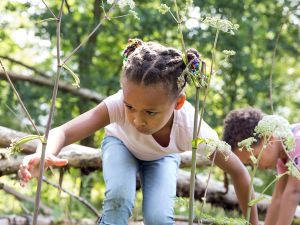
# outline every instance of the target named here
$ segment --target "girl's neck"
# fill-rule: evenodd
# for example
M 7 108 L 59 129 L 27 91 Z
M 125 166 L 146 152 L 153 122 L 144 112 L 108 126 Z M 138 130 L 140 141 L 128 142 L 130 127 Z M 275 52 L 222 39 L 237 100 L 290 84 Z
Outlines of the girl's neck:
M 152 136 L 158 144 L 159 144 L 163 147 L 167 147 L 169 144 L 170 140 L 170 136 L 173 124 L 174 114 L 174 112 L 171 117 L 165 126 L 160 130 L 153 134 L 152 135 Z

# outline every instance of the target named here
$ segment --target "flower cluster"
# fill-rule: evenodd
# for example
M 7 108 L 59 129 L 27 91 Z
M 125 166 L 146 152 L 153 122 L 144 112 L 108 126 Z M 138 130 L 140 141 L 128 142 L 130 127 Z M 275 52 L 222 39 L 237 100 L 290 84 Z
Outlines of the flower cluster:
M 252 150 L 252 147 L 251 147 L 254 142 L 258 142 L 257 141 L 254 137 L 249 137 L 251 138 L 248 138 L 238 143 L 238 147 L 240 147 L 239 150 L 242 151 L 244 147 L 248 152 L 252 152 L 253 148 Z
M 29 135 L 24 137 L 12 139 L 11 142 L 10 147 L 7 148 L 8 154 L 11 155 L 15 155 L 21 152 L 22 150 L 21 146 L 26 143 L 32 140 L 38 139 L 42 141 L 43 142 L 45 142 L 44 136 L 34 135 Z
M 236 30 L 240 27 L 239 26 L 238 24 L 234 24 L 228 20 L 215 17 L 207 17 L 203 19 L 202 18 L 202 22 L 212 27 L 227 33 L 234 35 L 234 30 Z
M 234 55 L 237 53 L 233 50 L 224 50 L 222 51 L 225 56 L 225 59 L 223 60 L 227 61 L 229 57 Z
M 259 122 L 255 129 L 255 134 L 256 134 L 260 137 L 271 137 L 269 136 L 274 135 L 278 138 L 282 139 L 285 147 L 287 151 L 289 151 L 293 150 L 295 146 L 295 142 L 293 134 L 290 128 L 289 122 L 287 120 L 280 116 L 276 115 L 265 115 Z
M 120 8 L 123 8 L 128 5 L 132 10 L 135 6 L 135 2 L 132 0 L 107 0 L 107 3 L 110 4 L 114 4 L 114 3 L 118 4 Z
M 163 14 L 167 13 L 170 9 L 170 7 L 165 4 L 161 4 L 158 10 L 159 10 L 159 12 Z
M 211 139 L 204 139 L 205 144 L 206 144 L 204 148 L 204 153 L 207 158 L 209 158 L 216 150 L 221 152 L 224 156 L 226 161 L 227 159 L 228 161 L 229 156 L 231 153 L 231 146 L 225 142 L 223 141 Z

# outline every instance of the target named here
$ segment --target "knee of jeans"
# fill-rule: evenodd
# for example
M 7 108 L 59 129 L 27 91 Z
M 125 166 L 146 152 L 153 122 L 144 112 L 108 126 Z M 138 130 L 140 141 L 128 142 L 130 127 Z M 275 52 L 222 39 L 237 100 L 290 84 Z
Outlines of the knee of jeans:
M 104 208 L 106 212 L 106 210 L 117 211 L 127 211 L 130 215 L 134 206 L 134 197 L 130 196 L 123 192 L 115 193 L 114 194 L 110 192 L 107 195 L 104 202 Z
M 144 221 L 145 225 L 174 225 L 174 220 L 173 216 L 168 215 L 163 212 L 164 211 L 153 211 L 144 215 Z

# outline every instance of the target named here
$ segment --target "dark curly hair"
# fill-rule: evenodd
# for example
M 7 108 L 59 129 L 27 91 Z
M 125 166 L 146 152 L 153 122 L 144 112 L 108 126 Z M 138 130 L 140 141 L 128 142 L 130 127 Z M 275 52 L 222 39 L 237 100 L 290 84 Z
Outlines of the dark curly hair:
M 138 84 L 149 85 L 161 83 L 166 87 L 169 92 L 170 96 L 176 98 L 181 93 L 187 82 L 187 75 L 184 76 L 184 82 L 181 84 L 178 83 L 180 76 L 186 67 L 182 57 L 182 53 L 178 50 L 174 48 L 164 46 L 158 43 L 152 42 L 143 42 L 139 40 L 139 45 L 135 45 L 133 49 L 132 46 L 127 47 L 125 50 L 128 57 L 124 62 L 123 71 L 122 77 L 134 82 Z M 192 60 L 200 55 L 194 48 L 187 50 L 188 61 Z
M 250 137 L 254 137 L 254 131 L 254 130 L 258 123 L 262 118 L 264 114 L 261 110 L 256 108 L 249 107 L 247 108 L 241 108 L 230 112 L 225 119 L 224 122 L 223 141 L 227 142 L 232 148 L 232 150 L 236 149 L 238 147 L 237 144 L 241 141 Z M 256 139 L 260 140 L 256 135 L 255 137 Z

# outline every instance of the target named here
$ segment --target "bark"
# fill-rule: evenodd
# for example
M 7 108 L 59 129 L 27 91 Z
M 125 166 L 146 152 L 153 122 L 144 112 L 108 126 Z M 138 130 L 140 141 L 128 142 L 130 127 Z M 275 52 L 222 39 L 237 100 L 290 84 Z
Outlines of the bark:
M 69 160 L 68 166 L 78 168 L 84 168 L 93 170 L 102 168 L 101 154 L 101 150 L 75 144 L 71 144 L 71 145 L 64 147 L 58 157 L 64 158 Z M 25 155 L 20 155 L 7 159 L 0 159 L 0 176 L 11 174 L 17 172 L 19 166 L 21 162 Z M 27 134 L 20 132 L 4 127 L 0 126 L 0 147 L 8 147 L 10 144 L 12 139 L 20 138 L 25 136 L 29 134 Z M 181 168 L 190 167 L 191 163 L 191 152 L 185 152 L 181 154 Z M 23 145 L 22 153 L 29 154 L 35 152 L 35 149 L 38 142 L 36 141 L 31 141 Z M 208 165 L 209 161 L 206 159 L 200 158 L 196 161 L 198 166 L 204 165 Z
M 70 84 L 60 81 L 59 84 L 59 90 L 61 91 L 70 93 L 83 99 L 92 101 L 98 103 L 100 103 L 105 97 L 98 93 L 88 89 L 84 88 L 77 89 Z M 27 76 L 20 74 L 10 72 L 8 73 L 12 81 L 27 81 L 38 85 L 45 86 L 51 88 L 53 87 L 53 83 L 52 78 L 47 78 L 40 76 Z M 0 72 L 0 79 L 6 79 L 5 74 L 4 72 Z
M 93 170 L 102 169 L 101 154 L 100 150 L 74 144 L 64 147 L 58 157 L 69 159 L 68 167 L 83 168 Z M 216 181 L 211 179 L 208 186 L 207 198 L 207 202 L 211 203 L 229 210 L 239 208 L 237 199 L 232 185 L 229 185 L 229 191 L 225 194 L 226 191 L 223 182 Z M 0 160 L 0 176 L 15 173 L 18 169 L 24 155 L 19 155 L 14 158 Z M 189 197 L 189 189 L 190 173 L 182 170 L 179 170 L 177 181 L 177 196 L 184 197 Z M 11 139 L 24 136 L 26 134 L 0 126 L 0 147 L 7 147 L 9 144 Z M 203 197 L 207 177 L 199 174 L 196 176 L 195 199 L 199 200 Z M 187 167 L 191 165 L 191 152 L 186 152 L 182 154 L 182 166 Z M 265 213 L 271 197 L 267 195 L 267 199 L 258 203 L 258 208 L 260 213 Z M 36 143 L 33 141 L 24 145 L 24 152 L 30 153 L 34 151 Z M 207 165 L 208 161 L 199 158 L 197 164 L 200 165 Z M 300 209 L 298 206 L 296 213 L 295 212 L 296 217 L 300 217 Z

